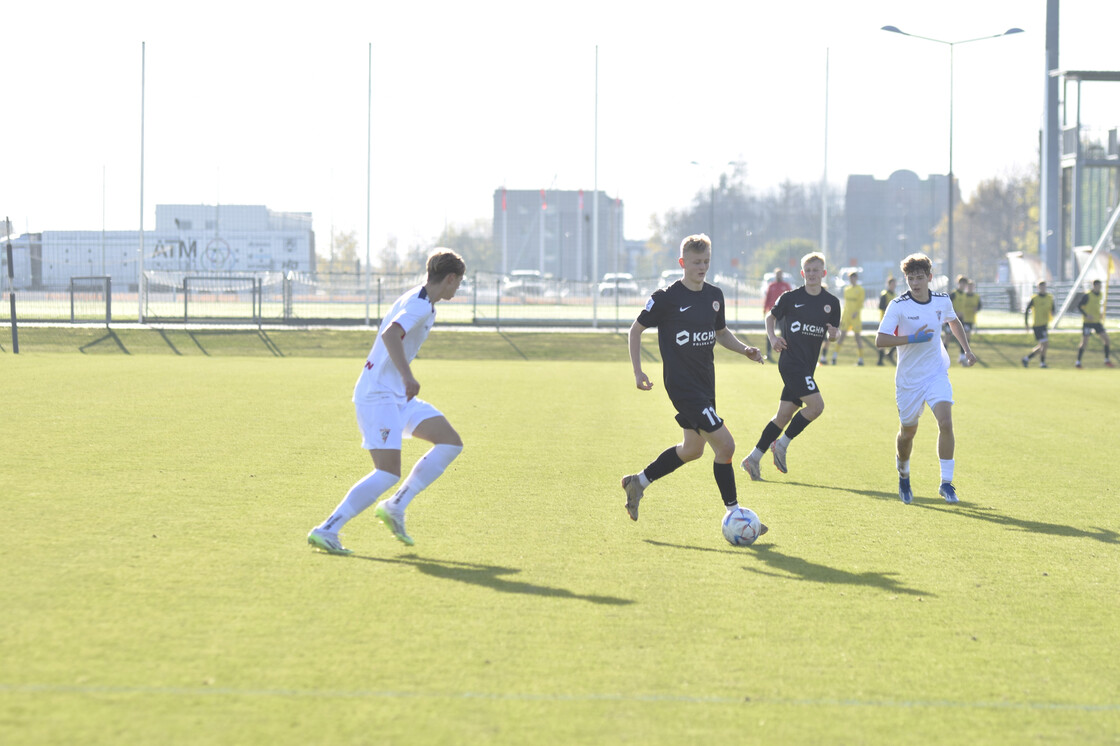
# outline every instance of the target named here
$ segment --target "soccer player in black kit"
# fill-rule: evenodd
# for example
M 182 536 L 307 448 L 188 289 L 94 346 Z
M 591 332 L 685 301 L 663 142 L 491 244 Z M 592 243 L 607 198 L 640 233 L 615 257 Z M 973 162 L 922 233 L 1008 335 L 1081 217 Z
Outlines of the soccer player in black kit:
M 623 477 L 622 486 L 626 494 L 626 509 L 631 519 L 637 521 L 640 500 L 649 484 L 702 455 L 706 444 L 710 444 L 714 453 L 713 473 L 724 505 L 729 511 L 738 507 L 734 470 L 732 464 L 735 445 L 731 433 L 715 410 L 715 389 L 714 347 L 717 343 L 756 362 L 762 363 L 761 351 L 739 340 L 726 326 L 724 296 L 720 289 L 704 281 L 711 261 L 711 241 L 705 234 L 687 236 L 681 243 L 679 262 L 684 271 L 682 279 L 665 288 L 655 291 L 629 330 L 629 353 L 638 390 L 647 391 L 654 387 L 641 366 L 640 337 L 647 328 L 657 327 L 659 348 L 663 363 L 663 380 L 668 395 L 677 412 L 676 421 L 683 431 L 682 442 L 665 450 L 641 472 Z
M 840 301 L 821 286 L 826 273 L 824 256 L 817 251 L 804 256 L 801 262 L 804 285 L 781 296 L 766 319 L 767 334 L 773 349 L 780 352 L 778 367 L 784 384 L 776 415 L 765 427 L 755 448 L 741 464 L 753 481 L 761 480 L 760 461 L 767 449 L 772 450 L 774 465 L 782 474 L 787 473 L 786 454 L 789 443 L 823 412 L 824 402 L 813 376 L 822 344 L 826 336 L 831 342 L 837 339 L 841 317 Z M 775 331 L 780 322 L 782 336 L 777 338 Z

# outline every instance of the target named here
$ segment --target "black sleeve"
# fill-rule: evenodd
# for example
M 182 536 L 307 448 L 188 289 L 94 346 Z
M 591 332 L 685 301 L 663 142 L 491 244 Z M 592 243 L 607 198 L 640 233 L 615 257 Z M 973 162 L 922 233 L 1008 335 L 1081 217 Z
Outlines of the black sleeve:
M 879 299 L 879 311 L 885 311 L 887 307 L 888 303 L 887 297 L 884 290 L 884 292 L 881 292 Z
M 659 325 L 665 310 L 669 304 L 668 297 L 666 289 L 658 289 L 651 295 L 650 302 L 639 314 L 637 318 L 638 323 L 647 328 L 655 327 Z

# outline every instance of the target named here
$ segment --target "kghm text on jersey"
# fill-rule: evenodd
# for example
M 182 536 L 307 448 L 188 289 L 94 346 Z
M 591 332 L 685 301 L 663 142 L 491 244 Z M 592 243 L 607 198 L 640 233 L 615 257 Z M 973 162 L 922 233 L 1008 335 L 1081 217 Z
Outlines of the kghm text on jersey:
M 676 341 L 679 347 L 687 344 L 691 341 L 691 345 L 698 346 L 712 344 L 715 342 L 716 335 L 715 331 L 690 332 L 683 330 L 676 335 Z

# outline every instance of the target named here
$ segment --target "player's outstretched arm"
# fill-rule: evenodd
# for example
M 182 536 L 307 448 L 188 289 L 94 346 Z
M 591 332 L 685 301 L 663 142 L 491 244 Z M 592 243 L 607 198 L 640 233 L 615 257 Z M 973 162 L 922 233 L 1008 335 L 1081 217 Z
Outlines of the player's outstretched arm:
M 629 330 L 628 337 L 629 354 L 633 369 L 637 388 L 641 390 L 650 390 L 654 387 L 647 375 L 643 372 L 641 364 L 641 335 L 647 328 L 635 320 Z

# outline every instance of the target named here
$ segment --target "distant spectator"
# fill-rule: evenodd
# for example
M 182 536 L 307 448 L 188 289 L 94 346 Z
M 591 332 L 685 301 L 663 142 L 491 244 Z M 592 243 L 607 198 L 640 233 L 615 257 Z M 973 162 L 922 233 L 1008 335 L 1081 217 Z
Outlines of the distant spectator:
M 763 318 L 766 319 L 770 311 L 774 306 L 779 298 L 782 294 L 791 290 L 792 288 L 790 284 L 784 280 L 783 271 L 779 268 L 774 269 L 774 279 L 768 286 L 763 303 Z M 770 356 L 772 349 L 768 334 L 767 336 L 766 349 L 766 359 L 770 361 Z

